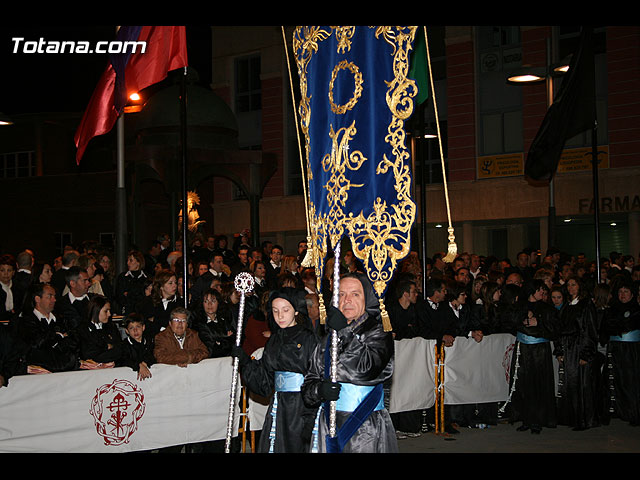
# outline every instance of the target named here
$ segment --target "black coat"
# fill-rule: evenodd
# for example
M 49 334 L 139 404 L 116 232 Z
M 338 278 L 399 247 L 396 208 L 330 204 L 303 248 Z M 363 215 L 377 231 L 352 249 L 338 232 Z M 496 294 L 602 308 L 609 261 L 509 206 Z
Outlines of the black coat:
M 210 321 L 202 309 L 201 309 L 193 316 L 191 328 L 197 332 L 201 340 L 207 347 L 211 358 L 223 357 L 231 355 L 231 350 L 235 342 L 235 330 L 229 318 L 222 312 L 216 314 L 216 319 Z M 231 336 L 227 332 L 232 332 Z
M 19 342 L 8 327 L 4 326 L 0 326 L 0 386 L 7 386 L 10 378 L 16 375 L 21 375 L 26 373 L 26 363 L 23 354 L 23 350 Z
M 177 296 L 172 300 L 167 302 L 166 309 L 162 302 L 155 303 L 152 296 L 148 296 L 143 298 L 137 307 L 137 312 L 144 316 L 146 323 L 146 328 L 151 336 L 160 332 L 162 328 L 167 328 L 169 324 L 171 311 L 179 305 Z
M 18 271 L 14 276 L 12 280 L 12 287 L 14 306 L 14 310 L 17 312 L 21 312 L 23 308 L 28 289 L 32 282 L 33 274 L 22 271 Z
M 24 358 L 27 364 L 40 366 L 52 372 L 67 371 L 75 369 L 77 365 L 77 356 L 78 342 L 74 332 L 70 331 L 64 321 L 56 317 L 56 321 L 41 320 L 31 311 L 16 319 L 15 324 L 15 334 L 17 339 L 24 347 Z
M 261 359 L 243 363 L 241 370 L 243 382 L 250 391 L 265 397 L 271 397 L 275 387 L 275 371 L 282 371 L 306 374 L 310 360 L 317 344 L 317 337 L 310 329 L 302 325 L 296 325 L 285 329 L 277 329 L 267 341 Z M 300 392 L 277 392 L 276 427 L 276 435 L 274 449 L 275 453 L 307 453 L 315 418 L 316 408 L 306 407 Z M 258 451 L 264 453 L 269 452 L 269 434 L 273 421 L 271 413 L 274 408 L 274 402 L 272 398 L 262 431 Z
M 114 312 L 125 315 L 136 311 L 136 308 L 144 296 L 145 285 L 148 277 L 141 271 L 129 272 L 123 272 L 116 277 L 114 289 L 114 300 L 115 304 Z
M 459 307 L 459 316 L 457 316 L 452 307 L 448 302 L 442 302 L 438 309 L 438 319 L 440 338 L 444 335 L 467 337 L 471 331 L 480 330 L 480 325 L 475 311 L 468 305 L 464 304 Z
M 92 360 L 98 363 L 118 362 L 122 354 L 122 338 L 120 333 L 116 324 L 110 321 L 103 324 L 100 329 L 92 322 L 82 322 L 77 331 L 77 335 L 79 343 L 79 357 L 83 360 Z
M 393 332 L 395 335 L 395 340 L 414 338 L 420 336 L 420 326 L 417 308 L 415 304 L 410 304 L 406 309 L 402 307 L 398 301 L 395 301 L 386 307 L 392 327 Z
M 154 336 L 148 335 L 145 330 L 141 343 L 129 337 L 125 338 L 121 344 L 121 356 L 116 362 L 116 366 L 121 367 L 127 367 L 131 368 L 135 371 L 139 371 L 140 365 L 144 361 L 149 368 L 155 363 L 154 350 Z
M 88 293 L 86 298 L 82 300 L 76 300 L 72 303 L 68 294 L 60 298 L 56 303 L 54 311 L 55 316 L 63 321 L 68 332 L 72 332 L 83 322 L 88 321 L 88 308 L 90 300 L 95 294 Z
M 598 426 L 600 422 L 598 381 L 601 365 L 597 348 L 598 334 L 596 323 L 596 310 L 592 300 L 583 297 L 577 304 L 566 303 L 562 310 L 560 318 L 560 329 L 558 341 L 554 342 L 555 349 L 554 354 L 561 358 L 561 368 L 559 372 L 559 377 L 558 419 L 559 423 L 579 428 L 586 428 Z
M 393 372 L 394 342 L 391 332 L 384 332 L 380 318 L 374 315 L 366 315 L 363 319 L 355 320 L 337 332 L 339 345 L 338 350 L 337 381 L 362 386 L 377 386 L 391 379 Z M 374 453 L 397 452 L 397 440 L 391 417 L 385 408 L 371 413 L 345 446 L 343 452 L 348 453 L 363 452 Z M 308 372 L 302 387 L 303 402 L 309 406 L 319 406 L 323 401 L 320 391 L 320 386 L 325 377 L 325 353 L 328 343 L 328 336 L 320 341 L 312 357 Z M 324 448 L 328 429 L 323 413 L 320 417 L 318 444 L 321 451 Z M 336 425 L 339 429 L 349 416 L 350 412 L 336 411 Z

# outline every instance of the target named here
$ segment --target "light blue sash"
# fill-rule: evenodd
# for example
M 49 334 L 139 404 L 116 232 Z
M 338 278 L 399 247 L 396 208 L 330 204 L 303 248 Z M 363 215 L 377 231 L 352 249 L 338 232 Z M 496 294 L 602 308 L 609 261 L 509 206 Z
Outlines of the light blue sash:
M 609 341 L 625 342 L 640 342 L 640 330 L 636 329 L 625 333 L 619 336 L 610 336 Z
M 336 404 L 336 411 L 352 412 L 360 405 L 363 400 L 376 386 L 363 386 L 340 382 L 341 386 L 340 394 Z M 374 408 L 374 411 L 384 409 L 384 399 L 382 395 Z
M 304 379 L 304 375 L 300 373 L 283 371 L 275 371 L 275 387 L 276 393 L 273 398 L 272 406 L 271 410 L 272 422 L 271 428 L 269 434 L 269 453 L 274 453 L 274 449 L 276 434 L 276 424 L 278 400 L 277 392 L 299 392 Z
M 300 388 L 303 383 L 304 379 L 304 375 L 300 373 L 283 371 L 275 371 L 275 390 L 278 392 L 295 392 L 300 391 Z
M 529 345 L 549 342 L 549 340 L 545 338 L 539 337 L 534 337 L 517 331 L 516 338 L 518 342 Z

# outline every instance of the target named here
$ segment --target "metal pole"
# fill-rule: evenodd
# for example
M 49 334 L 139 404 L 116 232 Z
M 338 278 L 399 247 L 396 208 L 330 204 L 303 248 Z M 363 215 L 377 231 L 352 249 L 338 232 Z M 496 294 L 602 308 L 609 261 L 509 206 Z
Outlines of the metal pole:
M 124 113 L 117 118 L 117 173 L 116 202 L 116 253 L 115 264 L 117 272 L 120 273 L 126 270 L 127 246 L 127 201 L 125 181 L 124 125 Z
M 556 214 L 555 205 L 554 182 L 555 171 L 549 182 L 549 198 L 548 221 L 548 248 L 556 246 Z M 553 77 L 547 72 L 546 80 L 547 92 L 547 111 L 553 103 L 554 94 Z M 547 38 L 547 70 L 552 64 L 552 43 L 550 38 Z
M 242 336 L 242 331 L 244 320 L 245 298 L 247 293 L 252 291 L 254 287 L 254 280 L 252 275 L 247 272 L 240 272 L 234 280 L 234 287 L 240 293 L 240 297 L 238 321 L 235 342 L 236 347 L 241 346 Z M 236 394 L 238 389 L 239 369 L 239 357 L 233 356 L 232 379 L 231 383 L 229 407 L 228 413 L 227 432 L 225 442 L 225 453 L 231 453 L 231 443 L 233 432 L 233 427 L 236 402 Z
M 597 140 L 597 121 L 594 121 L 594 125 L 592 129 L 592 166 L 593 188 L 594 216 L 595 247 L 596 257 L 596 276 L 598 285 L 601 281 L 600 262 L 600 242 L 599 219 L 599 196 L 598 175 Z
M 185 66 L 180 85 L 180 127 L 181 145 L 182 167 L 182 240 L 183 270 L 182 274 L 183 280 L 183 304 L 184 308 L 188 308 L 188 264 L 187 260 L 188 242 L 188 204 L 187 181 L 187 130 L 186 125 L 187 121 L 186 110 L 186 81 L 187 69 Z

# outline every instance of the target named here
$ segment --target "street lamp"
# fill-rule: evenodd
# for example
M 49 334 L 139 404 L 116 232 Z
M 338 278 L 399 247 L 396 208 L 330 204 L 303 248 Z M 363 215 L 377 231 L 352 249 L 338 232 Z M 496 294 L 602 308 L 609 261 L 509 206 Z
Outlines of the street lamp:
M 13 121 L 7 116 L 4 113 L 0 112 L 0 125 L 12 125 L 13 123 Z
M 568 59 L 564 59 L 563 62 L 553 64 L 551 56 L 551 39 L 547 37 L 547 65 L 544 67 L 534 67 L 526 65 L 519 69 L 514 71 L 507 77 L 506 82 L 511 85 L 519 85 L 536 84 L 546 82 L 547 98 L 547 110 L 553 103 L 554 96 L 553 85 L 553 81 L 555 77 L 561 76 L 568 71 L 569 65 Z M 548 221 L 548 248 L 555 245 L 555 207 L 554 184 L 554 177 L 552 176 L 549 182 L 549 198 Z

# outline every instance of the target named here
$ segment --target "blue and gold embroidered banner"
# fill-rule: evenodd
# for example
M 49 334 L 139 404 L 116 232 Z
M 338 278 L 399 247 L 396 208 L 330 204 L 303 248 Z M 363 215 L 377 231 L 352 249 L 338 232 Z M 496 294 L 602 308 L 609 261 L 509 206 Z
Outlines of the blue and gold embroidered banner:
M 306 170 L 308 189 L 310 233 L 317 273 L 321 276 L 326 255 L 346 234 L 350 238 L 354 254 L 361 260 L 378 296 L 382 299 L 399 261 L 410 252 L 410 232 L 417 210 L 411 194 L 410 153 L 406 145 L 404 122 L 412 115 L 417 87 L 415 81 L 408 77 L 410 54 L 417 27 L 367 26 L 302 26 L 295 29 L 293 45 L 300 80 L 301 100 L 299 107 L 301 128 L 305 138 Z

